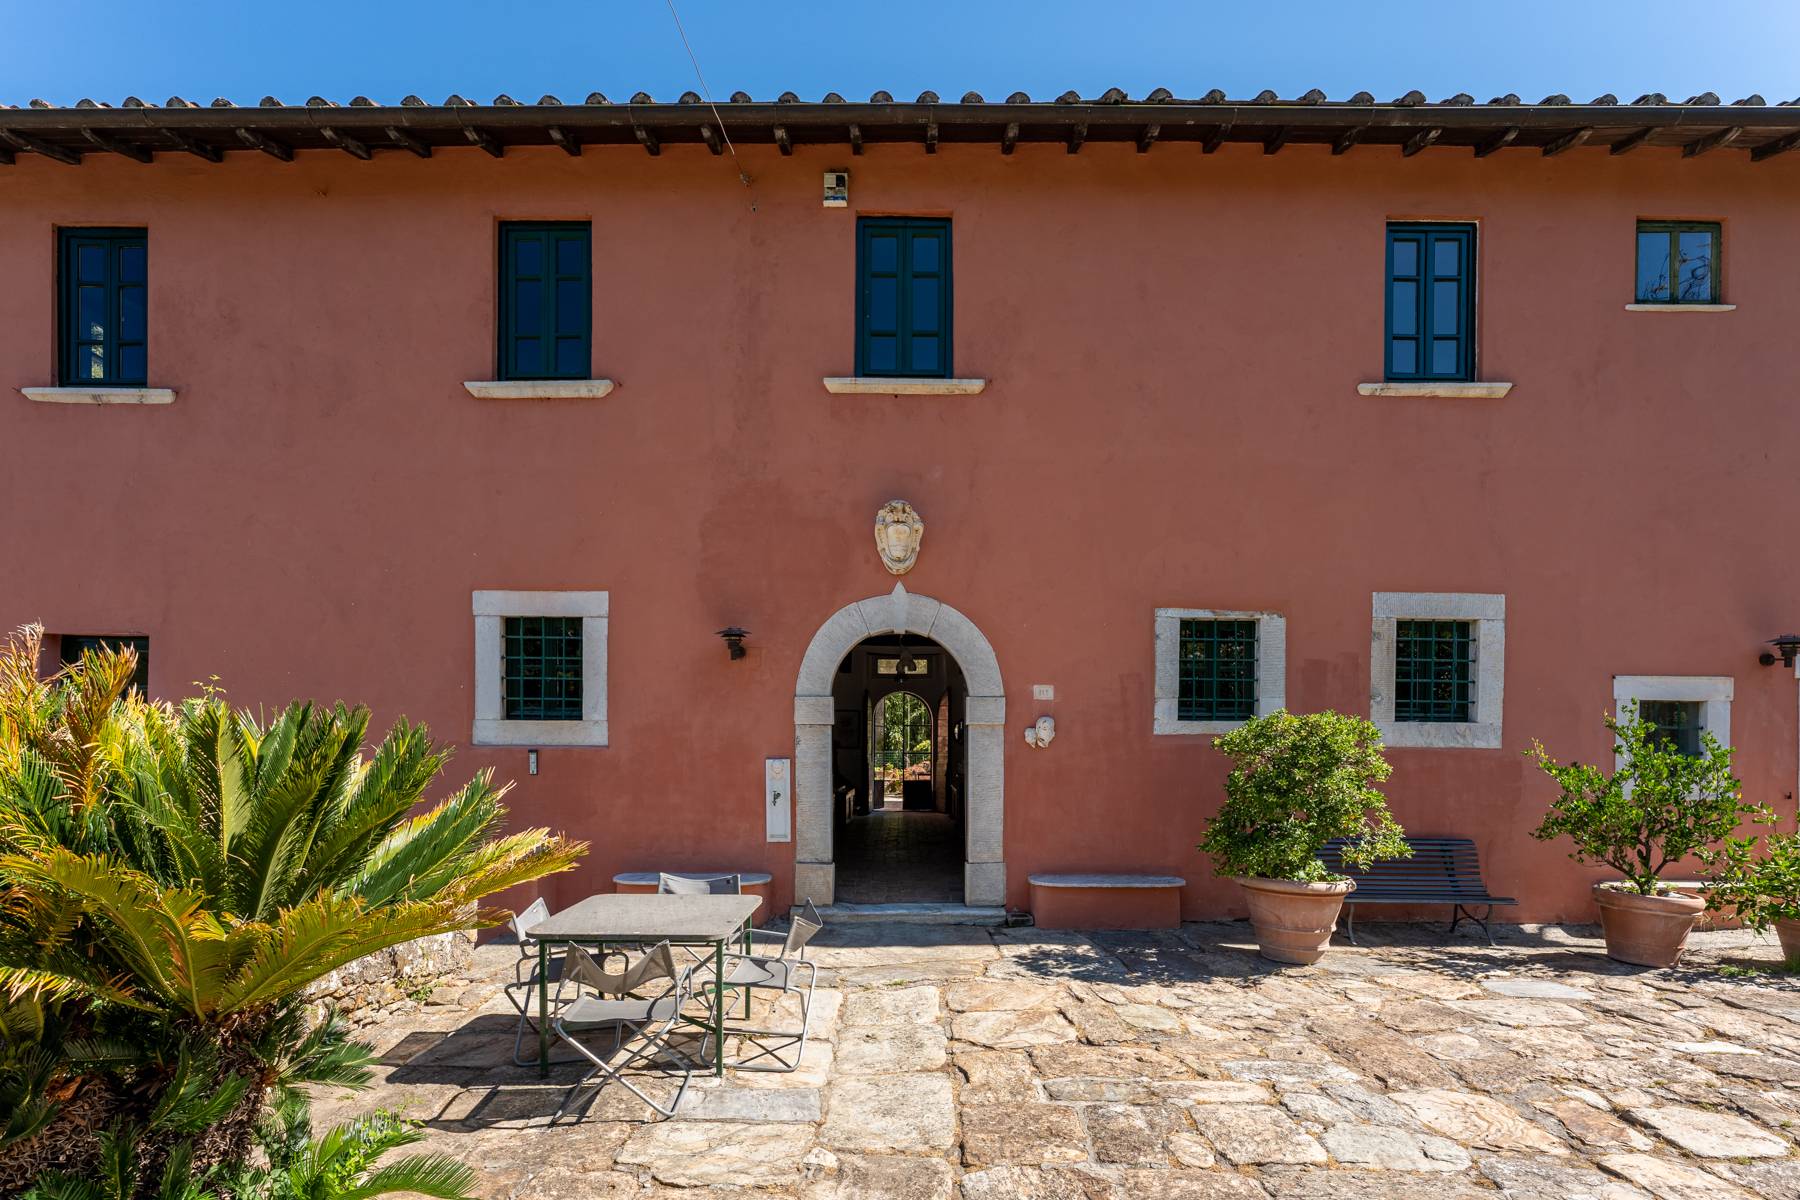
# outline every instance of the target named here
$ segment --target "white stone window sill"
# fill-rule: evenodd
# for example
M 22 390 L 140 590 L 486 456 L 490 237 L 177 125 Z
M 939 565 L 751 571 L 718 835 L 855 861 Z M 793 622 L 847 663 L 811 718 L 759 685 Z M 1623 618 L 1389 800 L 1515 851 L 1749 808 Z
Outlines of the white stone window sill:
M 1658 303 L 1631 303 L 1624 306 L 1626 311 L 1639 312 L 1687 312 L 1714 313 L 1735 311 L 1737 306 L 1733 304 Z
M 826 390 L 832 394 L 865 395 L 973 395 L 983 391 L 988 381 L 982 378 L 916 378 L 894 377 L 824 377 L 823 383 Z
M 49 403 L 110 405 L 164 405 L 173 403 L 176 393 L 174 389 L 142 387 L 26 387 L 18 389 L 28 400 Z
M 614 390 L 615 382 L 609 379 L 589 379 L 585 380 L 541 380 L 465 381 L 463 385 L 471 396 L 486 399 L 598 399 L 606 396 Z
M 1496 399 L 1505 397 L 1515 386 L 1509 382 L 1401 382 L 1359 383 L 1357 390 L 1363 396 L 1457 398 L 1470 399 Z
M 1158 736 L 1171 735 L 1222 735 L 1243 727 L 1247 722 L 1239 720 L 1171 720 L 1158 716 L 1153 720 L 1153 734 Z
M 1499 723 L 1398 722 L 1376 721 L 1386 748 L 1457 749 L 1496 749 L 1502 746 L 1502 731 Z
M 602 720 L 556 721 L 487 719 L 477 718 L 473 726 L 473 744 L 484 746 L 515 746 L 606 747 L 610 742 L 607 722 Z

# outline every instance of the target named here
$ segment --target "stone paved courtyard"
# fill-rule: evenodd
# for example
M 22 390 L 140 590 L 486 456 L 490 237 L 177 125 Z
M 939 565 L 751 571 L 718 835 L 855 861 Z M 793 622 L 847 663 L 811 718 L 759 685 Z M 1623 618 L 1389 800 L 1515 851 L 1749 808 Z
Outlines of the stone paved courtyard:
M 798 1073 L 698 1078 L 677 1118 L 660 1122 L 623 1090 L 609 1087 L 579 1120 L 548 1126 L 577 1069 L 562 1066 L 547 1083 L 509 1063 L 512 1023 L 496 983 L 511 970 L 512 946 L 483 946 L 477 958 L 486 981 L 452 988 L 370 1030 L 383 1056 L 379 1087 L 348 1099 L 320 1098 L 316 1124 L 375 1108 L 394 1108 L 425 1122 L 427 1143 L 478 1168 L 485 1197 L 784 1196 L 813 1200 L 1252 1198 L 1256 1200 L 1577 1200 L 1800 1200 L 1800 982 L 1767 970 L 1779 961 L 1772 943 L 1738 933 L 1699 934 L 1682 969 L 1647 972 L 1607 961 L 1592 930 L 1506 926 L 1500 948 L 1418 927 L 1371 926 L 1362 949 L 1339 945 L 1315 968 L 1280 968 L 1256 958 L 1243 923 L 1203 923 L 1164 933 L 1081 934 L 939 926 L 859 926 L 828 929 L 813 955 L 823 966 L 813 1042 Z

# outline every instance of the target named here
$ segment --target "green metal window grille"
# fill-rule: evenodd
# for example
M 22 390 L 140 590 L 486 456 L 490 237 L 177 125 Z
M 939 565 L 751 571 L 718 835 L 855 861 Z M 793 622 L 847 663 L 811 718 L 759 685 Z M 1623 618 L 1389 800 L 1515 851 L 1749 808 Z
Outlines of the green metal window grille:
M 903 218 L 862 218 L 857 225 L 857 327 L 856 368 L 858 375 L 889 377 L 948 377 L 952 375 L 952 336 L 951 226 L 947 219 Z
M 59 370 L 63 386 L 144 386 L 147 380 L 147 232 L 143 229 L 111 229 L 81 228 L 59 231 Z
M 504 223 L 500 230 L 500 328 L 499 373 L 502 380 L 589 379 L 591 371 L 591 313 L 592 297 L 590 225 L 588 223 Z
M 580 720 L 582 716 L 582 619 L 578 617 L 505 617 L 503 624 L 503 682 L 504 716 L 506 720 Z
M 1474 622 L 1443 620 L 1403 620 L 1396 622 L 1395 720 L 1410 722 L 1468 722 L 1472 720 L 1474 689 Z
M 149 664 L 149 638 L 142 636 L 114 635 L 84 635 L 64 634 L 59 637 L 59 660 L 64 665 L 79 662 L 87 651 L 103 649 L 116 651 L 125 648 L 135 649 L 138 662 L 129 688 L 141 696 L 148 696 Z
M 1475 300 L 1475 229 L 1474 225 L 1397 223 L 1387 226 L 1386 313 L 1386 379 L 1394 381 L 1473 381 L 1475 370 L 1474 308 Z
M 1691 757 L 1699 757 L 1702 750 L 1701 735 L 1701 706 L 1700 702 L 1660 700 L 1639 702 L 1638 717 L 1652 725 L 1652 739 Z
M 1703 304 L 1718 303 L 1721 297 L 1719 263 L 1721 227 L 1718 223 L 1697 222 L 1639 221 L 1637 227 L 1635 303 Z
M 1258 622 L 1249 620 L 1182 619 L 1179 632 L 1177 717 L 1181 720 L 1246 720 L 1256 715 L 1257 694 Z

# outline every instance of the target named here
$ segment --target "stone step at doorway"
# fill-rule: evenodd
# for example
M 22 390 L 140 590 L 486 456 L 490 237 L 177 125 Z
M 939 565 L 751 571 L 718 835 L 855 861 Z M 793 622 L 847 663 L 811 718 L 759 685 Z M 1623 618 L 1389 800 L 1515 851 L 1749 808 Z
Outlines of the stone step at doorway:
M 1007 910 L 1001 906 L 974 906 L 952 903 L 910 902 L 861 904 L 843 903 L 820 907 L 818 911 L 827 925 L 884 922 L 920 924 L 939 924 L 985 926 L 1004 926 L 1007 922 Z

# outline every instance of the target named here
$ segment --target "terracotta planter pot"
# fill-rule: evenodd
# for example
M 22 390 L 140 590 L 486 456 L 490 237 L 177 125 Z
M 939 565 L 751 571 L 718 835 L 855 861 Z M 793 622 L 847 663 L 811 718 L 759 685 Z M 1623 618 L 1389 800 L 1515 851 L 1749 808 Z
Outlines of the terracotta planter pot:
M 1775 927 L 1786 964 L 1790 968 L 1800 967 L 1800 920 L 1783 919 L 1775 921 Z
M 1681 895 L 1643 895 L 1596 885 L 1592 891 L 1599 906 L 1608 956 L 1618 961 L 1649 967 L 1669 967 L 1675 965 L 1685 947 L 1685 940 L 1704 907 L 1704 901 L 1697 897 Z
M 1317 963 L 1326 951 L 1344 899 L 1355 885 L 1348 880 L 1331 883 L 1305 883 L 1261 878 L 1237 877 L 1248 902 L 1251 923 L 1263 957 L 1282 963 L 1307 964 Z

